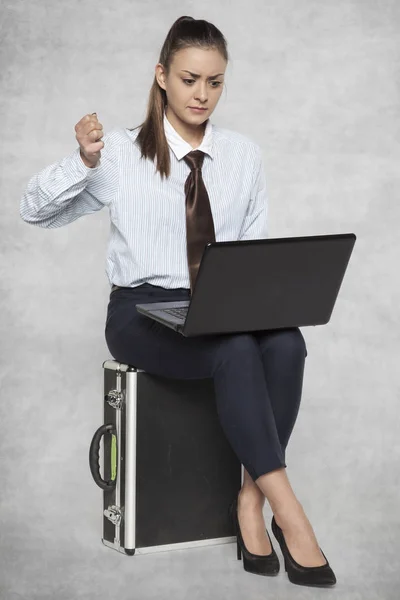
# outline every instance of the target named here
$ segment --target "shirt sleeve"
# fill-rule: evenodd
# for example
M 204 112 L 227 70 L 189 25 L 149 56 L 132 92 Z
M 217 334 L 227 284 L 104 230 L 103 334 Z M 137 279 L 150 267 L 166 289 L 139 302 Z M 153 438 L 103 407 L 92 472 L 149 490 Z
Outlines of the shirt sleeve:
M 252 187 L 248 206 L 239 237 L 239 240 L 268 239 L 267 221 L 268 209 L 268 201 L 266 187 L 266 179 L 261 148 L 257 145 L 257 149 Z
M 102 140 L 104 144 L 99 161 L 95 168 L 87 167 L 82 160 L 79 147 L 61 160 L 47 166 L 30 179 L 20 201 L 20 217 L 27 223 L 44 228 L 55 228 L 64 226 L 83 216 L 100 210 L 111 203 L 116 193 L 118 184 L 118 169 L 115 142 L 118 135 L 118 127 L 103 135 Z

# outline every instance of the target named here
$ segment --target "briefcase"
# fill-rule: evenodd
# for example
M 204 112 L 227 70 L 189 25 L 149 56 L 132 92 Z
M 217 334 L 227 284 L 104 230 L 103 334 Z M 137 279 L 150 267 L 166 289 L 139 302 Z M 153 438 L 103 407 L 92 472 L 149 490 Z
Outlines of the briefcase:
M 95 483 L 103 490 L 103 522 L 102 541 L 104 545 L 125 554 L 130 555 L 235 542 L 236 538 L 229 514 L 229 506 L 238 493 L 243 479 L 242 465 L 233 451 L 218 420 L 213 379 L 180 380 L 162 377 L 114 360 L 107 360 L 103 363 L 104 375 L 104 422 L 94 434 L 89 451 L 89 465 Z

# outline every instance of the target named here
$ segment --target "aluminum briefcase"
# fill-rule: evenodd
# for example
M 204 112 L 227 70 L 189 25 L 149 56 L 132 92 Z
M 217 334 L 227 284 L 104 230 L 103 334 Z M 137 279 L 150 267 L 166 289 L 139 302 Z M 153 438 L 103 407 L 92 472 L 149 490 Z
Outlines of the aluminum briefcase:
M 104 375 L 104 423 L 97 429 L 90 444 L 89 465 L 94 481 L 103 491 L 103 524 L 102 541 L 104 545 L 125 554 L 130 555 L 234 542 L 236 538 L 229 514 L 229 506 L 241 487 L 243 476 L 241 463 L 232 449 L 218 420 L 212 379 L 178 380 L 154 375 L 115 360 L 107 360 L 103 363 Z

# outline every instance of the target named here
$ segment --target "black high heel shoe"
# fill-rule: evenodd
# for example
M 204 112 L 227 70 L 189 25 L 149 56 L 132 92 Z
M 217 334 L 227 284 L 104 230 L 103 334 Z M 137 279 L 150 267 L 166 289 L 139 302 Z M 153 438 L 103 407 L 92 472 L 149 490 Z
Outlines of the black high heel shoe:
M 280 569 L 280 565 L 278 557 L 273 547 L 271 539 L 267 531 L 268 536 L 272 547 L 272 552 L 267 555 L 259 555 L 251 553 L 247 550 L 242 537 L 237 514 L 237 506 L 238 502 L 236 498 L 232 503 L 229 510 L 230 515 L 233 522 L 237 539 L 237 559 L 240 560 L 243 552 L 243 566 L 245 571 L 255 574 L 272 576 L 278 574 Z
M 336 577 L 326 557 L 321 548 L 320 549 L 326 561 L 325 565 L 310 567 L 303 566 L 296 562 L 290 553 L 285 541 L 282 529 L 277 524 L 273 515 L 271 524 L 273 533 L 279 543 L 285 562 L 285 571 L 287 571 L 288 577 L 291 582 L 295 584 L 316 587 L 332 587 L 336 582 Z

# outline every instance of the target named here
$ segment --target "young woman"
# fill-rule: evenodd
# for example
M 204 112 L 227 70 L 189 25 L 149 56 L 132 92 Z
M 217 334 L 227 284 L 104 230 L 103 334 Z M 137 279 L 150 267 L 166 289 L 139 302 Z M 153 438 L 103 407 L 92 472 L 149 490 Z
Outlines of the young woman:
M 110 209 L 111 228 L 106 270 L 112 289 L 108 306 L 105 333 L 108 348 L 115 359 L 154 374 L 174 378 L 213 378 L 219 418 L 225 434 L 244 467 L 244 483 L 230 510 L 237 530 L 239 560 L 242 552 L 246 571 L 263 575 L 273 575 L 279 572 L 279 562 L 265 525 L 262 510 L 266 496 L 273 513 L 272 530 L 281 547 L 290 581 L 296 584 L 326 586 L 335 584 L 336 578 L 317 541 L 311 525 L 289 482 L 286 470 L 285 451 L 299 411 L 307 349 L 299 328 L 284 329 L 229 335 L 188 338 L 136 312 L 135 303 L 188 300 L 197 272 L 199 255 L 208 241 L 248 240 L 267 237 L 267 198 L 261 148 L 246 136 L 211 124 L 210 118 L 222 93 L 228 59 L 227 44 L 221 32 L 209 22 L 182 16 L 171 28 L 161 50 L 150 95 L 146 119 L 137 130 L 115 128 L 105 135 L 95 113 L 83 117 L 75 127 L 79 148 L 59 162 L 49 166 L 31 179 L 21 201 L 20 215 L 26 222 L 47 228 L 60 227 L 106 206 Z M 202 240 L 195 253 L 195 236 Z

